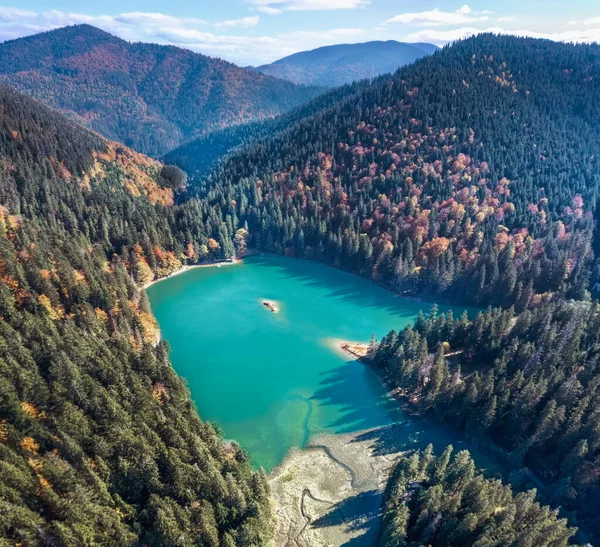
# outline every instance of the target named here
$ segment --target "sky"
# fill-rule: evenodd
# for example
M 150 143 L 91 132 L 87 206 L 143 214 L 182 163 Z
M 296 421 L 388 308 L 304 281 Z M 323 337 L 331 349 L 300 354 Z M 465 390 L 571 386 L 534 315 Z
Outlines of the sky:
M 215 57 L 219 57 L 243 66 L 265 64 L 296 52 L 328 45 L 390 39 L 408 42 L 426 42 L 443 45 L 457 39 L 485 31 L 533 36 L 565 41 L 600 41 L 600 0 L 470 0 L 467 4 L 446 0 L 423 0 L 418 2 L 401 0 L 180 0 L 168 2 L 164 0 L 94 0 L 13 0 L 14 4 L 0 5 L 0 42 L 71 24 L 88 23 L 127 40 L 176 45 Z

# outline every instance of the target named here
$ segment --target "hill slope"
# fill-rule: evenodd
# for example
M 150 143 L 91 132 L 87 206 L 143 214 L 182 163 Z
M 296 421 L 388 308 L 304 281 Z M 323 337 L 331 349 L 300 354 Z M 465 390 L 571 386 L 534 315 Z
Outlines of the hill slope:
M 418 292 L 446 298 L 459 298 L 479 305 L 516 303 L 519 309 L 558 293 L 580 297 L 588 287 L 594 212 L 598 196 L 599 177 L 600 47 L 593 45 L 574 46 L 544 41 L 486 35 L 459 43 L 339 100 L 335 94 L 318 99 L 330 105 L 233 155 L 205 180 L 215 193 L 227 193 L 236 203 L 235 215 L 249 222 L 256 247 L 320 259 L 349 270 L 360 272 L 400 292 Z
M 557 519 L 557 512 L 535 502 L 535 490 L 513 496 L 511 489 L 497 480 L 486 479 L 477 472 L 468 451 L 459 452 L 452 458 L 452 447 L 448 447 L 441 456 L 435 458 L 431 445 L 426 450 L 402 457 L 393 470 L 385 492 L 386 500 L 384 506 L 384 527 L 378 543 L 379 547 L 389 547 L 425 545 L 432 547 L 461 547 L 467 545 L 494 545 L 512 546 L 528 544 L 538 547 L 563 547 L 569 545 L 569 540 L 576 530 L 567 527 L 566 519 Z
M 323 47 L 310 51 L 301 52 L 284 58 L 267 65 L 260 66 L 256 70 L 268 75 L 288 80 L 297 84 L 312 85 L 327 87 L 335 87 L 358 80 L 375 77 L 382 74 L 395 72 L 398 68 L 434 52 L 438 49 L 436 45 L 420 43 L 403 43 L 391 40 L 389 41 L 375 41 L 357 44 L 345 44 Z
M 369 82 L 363 81 L 340 87 L 316 98 L 304 105 L 298 107 L 287 113 L 274 118 L 235 126 L 211 132 L 183 144 L 165 154 L 162 158 L 166 163 L 175 164 L 197 179 L 207 174 L 216 163 L 243 146 L 271 135 L 289 127 L 329 106 L 332 102 L 344 99 L 350 95 L 356 94 L 358 90 L 367 86 Z
M 174 206 L 169 172 L 157 162 L 98 136 L 10 89 L 0 86 L 0 375 L 0 543 L 29 545 L 201 545 L 206 546 L 263 545 L 269 533 L 268 487 L 263 475 L 253 473 L 243 452 L 234 444 L 225 444 L 213 428 L 199 419 L 186 388 L 170 366 L 166 342 L 157 343 L 158 329 L 145 298 L 136 287 L 204 255 L 219 254 L 231 239 L 221 216 L 197 203 Z
M 141 43 L 129 43 L 88 25 L 76 25 L 0 44 L 0 81 L 56 109 L 109 138 L 120 141 L 142 152 L 157 155 L 175 147 L 181 142 L 192 138 L 208 130 L 274 116 L 300 104 L 316 94 L 318 90 L 301 87 L 180 48 Z

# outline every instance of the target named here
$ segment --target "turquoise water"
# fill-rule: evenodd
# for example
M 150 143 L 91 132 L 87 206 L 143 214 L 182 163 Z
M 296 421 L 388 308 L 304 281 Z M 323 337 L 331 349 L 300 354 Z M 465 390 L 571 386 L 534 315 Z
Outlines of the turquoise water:
M 378 339 L 392 329 L 399 330 L 414 320 L 420 310 L 428 312 L 432 305 L 398 297 L 366 280 L 317 263 L 269 255 L 245 258 L 242 264 L 219 267 L 194 269 L 151 286 L 147 292 L 164 338 L 170 343 L 173 366 L 187 381 L 201 417 L 219 424 L 226 438 L 234 439 L 248 451 L 254 466 L 271 470 L 281 462 L 291 447 L 303 447 L 311 436 L 320 433 L 347 433 L 395 423 L 406 430 L 406 444 L 433 442 L 442 446 L 453 441 L 442 428 L 420 426 L 403 416 L 397 404 L 388 398 L 376 375 L 369 368 L 335 351 L 335 340 L 369 341 L 373 333 Z M 270 312 L 262 303 L 263 298 L 276 301 L 281 309 L 277 314 Z

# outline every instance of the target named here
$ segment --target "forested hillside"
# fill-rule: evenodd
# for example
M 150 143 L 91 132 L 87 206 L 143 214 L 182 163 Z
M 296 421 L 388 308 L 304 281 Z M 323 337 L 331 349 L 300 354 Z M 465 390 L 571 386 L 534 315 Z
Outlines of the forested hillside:
M 270 64 L 257 67 L 256 71 L 275 77 L 282 78 L 301 85 L 313 85 L 325 87 L 335 87 L 368 78 L 373 78 L 382 74 L 395 72 L 397 69 L 437 50 L 437 46 L 425 43 L 404 43 L 391 40 L 387 41 L 376 41 L 354 44 L 342 44 L 322 47 L 314 50 L 300 52 L 278 60 Z
M 183 262 L 231 253 L 231 219 L 223 219 L 217 211 L 197 202 L 174 206 L 173 189 L 183 184 L 182 174 L 78 126 L 16 92 L 0 86 L 0 537 L 5 545 L 196 545 L 220 547 L 264 544 L 269 534 L 268 486 L 263 474 L 252 472 L 245 454 L 233 443 L 224 443 L 213 427 L 199 419 L 186 388 L 169 364 L 167 344 L 157 340 L 158 329 L 145 298 L 136 286 L 179 268 Z
M 167 349 L 139 286 L 199 260 L 232 256 L 236 244 L 324 262 L 368 277 L 398 292 L 494 307 L 472 319 L 433 314 L 399 333 L 393 332 L 371 348 L 372 364 L 415 409 L 456 426 L 506 457 L 515 488 L 536 482 L 545 501 L 561 509 L 586 533 L 599 537 L 600 468 L 599 309 L 590 299 L 591 279 L 599 279 L 600 265 L 592 263 L 599 236 L 594 231 L 600 174 L 600 46 L 559 44 L 548 41 L 481 35 L 440 51 L 388 77 L 335 90 L 277 120 L 206 136 L 167 158 L 190 170 L 193 184 L 186 186 L 184 174 L 83 128 L 7 88 L 0 89 L 0 537 L 26 545 L 122 544 L 236 546 L 264 544 L 269 534 L 268 488 L 263 474 L 251 472 L 245 453 L 198 418 L 184 385 L 170 367 Z M 428 452 L 401 460 L 388 487 L 384 545 L 531 544 L 565 545 L 573 532 L 550 511 L 534 503 L 532 494 L 513 495 L 507 488 L 476 476 L 468 455 L 434 457 Z M 79 81 L 100 77 L 115 105 L 136 113 L 136 101 L 123 94 L 125 75 L 104 69 L 108 52 L 162 52 L 174 65 L 156 65 L 143 81 L 173 91 L 156 74 L 175 79 L 181 50 L 128 44 L 88 27 L 62 28 L 76 56 L 53 53 L 53 32 L 24 40 L 50 40 L 20 56 L 14 48 L 0 63 L 20 68 L 10 76 L 33 86 L 46 100 L 62 90 L 79 100 Z M 127 128 L 131 143 L 158 152 L 182 135 L 143 105 L 142 125 L 109 126 L 110 131 Z M 192 119 L 191 111 L 164 97 L 166 120 Z M 206 175 L 217 155 L 229 154 Z M 193 158 L 214 146 L 209 158 Z
M 318 93 L 317 89 L 300 86 L 176 47 L 142 43 L 129 43 L 89 25 L 77 25 L 2 43 L 0 47 L 0 81 L 56 109 L 107 137 L 122 142 L 138 151 L 155 155 L 163 153 L 207 131 L 232 125 L 275 116 L 305 102 Z
M 600 498 L 600 368 L 600 306 L 586 302 L 564 302 L 560 300 L 517 315 L 511 310 L 491 309 L 471 320 L 433 313 L 428 317 L 420 317 L 414 326 L 385 336 L 372 354 L 371 364 L 386 378 L 390 385 L 425 413 L 451 424 L 487 445 L 493 444 L 501 448 L 508 462 L 515 470 L 511 479 L 516 486 L 528 483 L 531 469 L 543 486 L 542 491 L 546 501 L 575 513 L 574 519 L 600 538 L 600 516 L 597 509 Z
M 166 153 L 162 158 L 164 162 L 176 165 L 187 172 L 195 181 L 199 181 L 211 171 L 219 161 L 226 161 L 227 157 L 238 152 L 243 155 L 243 147 L 275 134 L 316 114 L 334 102 L 343 100 L 369 85 L 368 80 L 337 88 L 312 100 L 307 103 L 296 108 L 287 113 L 274 118 L 251 123 L 238 125 L 215 131 L 206 134 Z
M 513 471 L 511 481 L 517 488 L 537 483 L 546 503 L 561 507 L 583 531 L 583 537 L 600 538 L 597 508 L 600 499 L 598 395 L 598 308 L 589 298 L 600 271 L 593 254 L 599 242 L 595 226 L 600 178 L 600 46 L 567 44 L 504 36 L 481 35 L 460 42 L 336 100 L 320 97 L 324 108 L 282 127 L 278 132 L 233 152 L 209 176 L 195 179 L 197 193 L 248 223 L 252 245 L 268 251 L 324 261 L 337 267 L 364 275 L 397 292 L 483 306 L 497 306 L 476 319 L 422 318 L 414 328 L 387 336 L 377 348 L 373 364 L 418 411 L 449 422 L 503 455 Z
M 379 543 L 380 547 L 428 546 L 433 547 L 493 546 L 514 547 L 520 546 L 553 547 L 567 546 L 575 530 L 567 527 L 565 519 L 557 519 L 556 512 L 535 502 L 535 491 L 513 495 L 511 489 L 497 480 L 486 479 L 476 471 L 474 463 L 467 451 L 462 451 L 452 457 L 452 447 L 448 447 L 441 456 L 436 457 L 430 446 L 425 450 L 403 458 L 396 464 L 386 489 L 385 498 L 383 529 Z
M 199 192 L 249 223 L 253 245 L 266 250 L 323 261 L 362 274 L 401 293 L 417 293 L 475 304 L 514 305 L 520 310 L 558 294 L 581 299 L 589 288 L 594 218 L 599 182 L 600 46 L 561 44 L 543 40 L 479 35 L 432 55 L 339 100 L 334 94 L 328 107 L 232 155 L 204 180 L 196 180 Z

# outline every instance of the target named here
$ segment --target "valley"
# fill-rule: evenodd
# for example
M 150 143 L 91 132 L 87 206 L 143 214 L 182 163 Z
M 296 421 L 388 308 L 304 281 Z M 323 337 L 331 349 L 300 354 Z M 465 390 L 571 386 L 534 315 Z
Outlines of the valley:
M 82 24 L 67 27 L 0 44 L 0 81 L 60 111 L 81 124 L 90 127 L 108 138 L 119 141 L 143 153 L 158 156 L 186 141 L 208 132 L 231 126 L 274 117 L 302 104 L 320 93 L 319 88 L 302 86 L 245 69 L 219 59 L 204 56 L 182 48 L 145 43 L 130 43 L 90 25 Z M 92 95 L 87 92 L 91 85 L 96 92 Z
M 149 299 L 165 339 L 169 342 L 174 369 L 186 380 L 201 416 L 219 425 L 225 438 L 235 440 L 247 451 L 254 468 L 263 467 L 268 473 L 279 517 L 274 545 L 289 545 L 281 538 L 294 535 L 301 546 L 332 542 L 339 545 L 354 538 L 358 545 L 372 545 L 378 526 L 383 490 L 389 469 L 400 453 L 433 444 L 439 451 L 449 444 L 470 449 L 479 466 L 492 475 L 502 475 L 502 465 L 468 444 L 462 435 L 430 422 L 408 416 L 390 396 L 371 369 L 340 351 L 340 338 L 367 339 L 374 333 L 378 338 L 392 328 L 412 323 L 420 311 L 428 312 L 432 304 L 397 297 L 365 280 L 316 263 L 270 255 L 251 255 L 234 268 L 190 270 L 179 276 L 169 278 L 147 289 Z M 278 315 L 265 314 L 256 304 L 264 294 L 280 305 Z M 335 514 L 337 505 L 350 507 L 339 522 Z M 308 524 L 302 512 L 313 503 Z M 464 309 L 453 308 L 458 316 Z
M 597 542 L 600 534 L 600 304 L 597 299 L 600 172 L 600 46 L 484 33 L 459 41 L 388 74 L 329 90 L 299 85 L 171 45 L 130 42 L 88 25 L 74 25 L 0 43 L 0 543 L 37 547 L 91 545 L 237 547 L 327 545 L 460 547 L 464 545 L 559 547 Z

